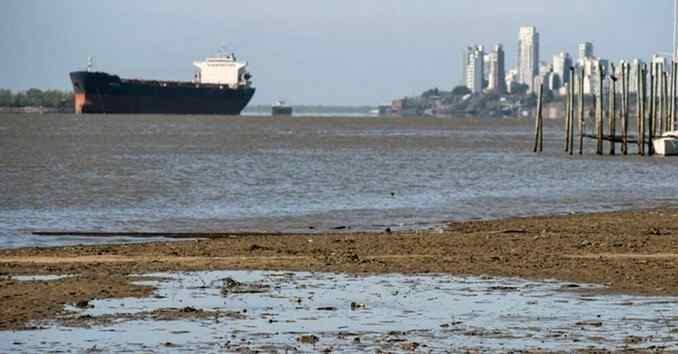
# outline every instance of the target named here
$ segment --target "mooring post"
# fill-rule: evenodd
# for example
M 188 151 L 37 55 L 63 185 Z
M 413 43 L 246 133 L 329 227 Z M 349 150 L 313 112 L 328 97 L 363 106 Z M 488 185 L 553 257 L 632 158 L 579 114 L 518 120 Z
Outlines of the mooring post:
M 598 99 L 597 110 L 596 127 L 597 145 L 596 150 L 596 154 L 602 155 L 603 151 L 603 129 L 604 101 L 603 82 L 604 78 L 603 67 L 599 61 L 598 68 L 598 90 L 597 95 Z
M 631 109 L 630 96 L 631 69 L 631 64 L 627 63 L 626 68 L 626 83 L 625 87 L 626 95 L 626 107 L 624 119 L 625 125 L 624 135 L 625 143 L 624 142 L 626 152 L 624 153 L 628 155 L 628 133 L 630 113 Z
M 584 82 L 585 70 L 583 67 L 580 72 L 580 76 L 577 81 L 579 93 L 579 104 L 578 108 L 579 116 L 579 155 L 583 154 L 583 145 L 585 125 L 584 90 Z M 574 75 L 572 81 L 574 84 Z
M 623 155 L 627 155 L 628 151 L 627 138 L 627 124 L 628 98 L 626 89 L 627 77 L 626 69 L 627 67 L 627 63 L 623 62 L 621 64 L 621 114 L 620 118 L 622 140 L 622 144 L 621 149 Z
M 636 125 L 635 123 L 636 131 L 636 137 L 637 137 L 636 141 L 638 153 L 640 153 L 641 149 L 640 140 L 640 133 L 641 123 L 640 125 L 642 114 L 642 94 L 641 96 L 642 88 L 642 72 L 641 65 L 637 63 L 636 70 Z
M 661 94 L 662 92 L 661 102 L 662 110 L 660 130 L 660 135 L 668 130 L 669 122 L 668 94 L 668 72 L 662 72 L 662 89 Z
M 570 84 L 567 88 L 567 93 L 564 104 L 565 104 L 564 121 L 564 126 L 563 126 L 565 134 L 564 141 L 564 151 L 567 152 L 570 150 L 569 140 L 570 130 L 571 108 L 571 95 Z
M 544 83 L 540 84 L 539 99 L 538 115 L 539 117 L 539 152 L 543 152 L 543 142 L 544 138 L 543 133 L 543 123 L 544 125 L 543 116 L 544 93 Z
M 609 103 L 609 116 L 608 129 L 610 142 L 610 146 L 609 155 L 616 155 L 615 147 L 616 129 L 616 115 L 617 111 L 616 102 L 616 82 L 617 80 L 615 66 L 612 62 L 610 65 L 609 86 L 610 95 L 608 105 Z
M 538 152 L 540 145 L 540 131 L 541 127 L 540 121 L 542 105 L 542 87 L 540 90 L 538 98 L 537 109 L 535 113 L 534 140 L 533 152 Z
M 645 155 L 645 111 L 647 108 L 647 64 L 643 64 L 643 69 L 641 70 L 640 77 L 641 86 L 640 91 L 637 95 L 640 95 L 640 108 L 638 116 L 638 120 L 640 128 L 638 132 L 638 153 L 641 155 Z
M 663 133 L 665 117 L 665 113 L 666 111 L 664 106 L 665 102 L 665 98 L 664 91 L 665 87 L 664 82 L 664 77 L 666 73 L 662 64 L 660 72 L 658 79 L 659 81 L 658 86 L 658 90 L 657 95 L 658 93 L 659 108 L 658 117 L 656 125 L 656 131 L 655 136 L 659 136 Z
M 570 66 L 570 80 L 569 87 L 571 92 L 570 97 L 571 95 L 571 100 L 570 129 L 569 127 L 570 133 L 570 138 L 569 142 L 570 150 L 570 155 L 574 155 L 574 131 L 575 109 L 575 104 L 576 100 L 575 99 L 576 95 L 575 84 L 575 68 Z
M 672 59 L 671 66 L 671 70 L 669 74 L 669 90 L 667 99 L 668 99 L 668 110 L 667 126 L 665 127 L 667 131 L 672 131 L 674 127 L 673 126 L 674 119 L 675 115 L 675 101 L 676 79 L 676 64 Z
M 671 86 L 672 84 L 671 97 L 671 110 L 670 119 L 669 130 L 673 131 L 675 129 L 676 117 L 676 92 L 678 89 L 678 63 L 672 61 L 672 80 Z
M 653 153 L 652 144 L 652 140 L 654 136 L 655 123 L 656 115 L 656 92 L 655 88 L 656 80 L 656 70 L 657 66 L 656 64 L 652 64 L 650 76 L 650 91 L 649 95 L 650 99 L 650 115 L 648 120 L 648 124 L 647 128 L 648 132 L 647 147 L 647 155 L 652 157 Z

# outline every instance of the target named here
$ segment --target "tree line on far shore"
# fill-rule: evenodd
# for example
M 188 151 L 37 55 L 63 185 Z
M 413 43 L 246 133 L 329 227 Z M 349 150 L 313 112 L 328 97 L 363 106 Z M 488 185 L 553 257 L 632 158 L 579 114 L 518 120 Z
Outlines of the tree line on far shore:
M 0 107 L 37 107 L 60 108 L 71 106 L 73 101 L 73 96 L 72 92 L 57 90 L 42 90 L 33 88 L 28 90 L 14 92 L 7 89 L 0 89 Z

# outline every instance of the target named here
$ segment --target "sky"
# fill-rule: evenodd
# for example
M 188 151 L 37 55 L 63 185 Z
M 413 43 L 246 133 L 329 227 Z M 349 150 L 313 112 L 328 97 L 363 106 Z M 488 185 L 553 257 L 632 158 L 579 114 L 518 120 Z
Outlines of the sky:
M 564 50 L 576 55 L 577 43 L 587 41 L 594 42 L 596 56 L 613 59 L 648 58 L 655 52 L 671 52 L 673 29 L 673 0 L 667 0 L 366 0 L 119 0 L 101 1 L 79 0 L 3 0 L 0 4 L 0 88 L 23 90 L 33 87 L 47 89 L 71 89 L 68 72 L 86 67 L 88 55 L 94 57 L 95 69 L 128 77 L 173 80 L 191 80 L 194 72 L 192 62 L 217 53 L 223 47 L 236 53 L 239 59 L 248 62 L 257 91 L 252 104 L 269 104 L 279 98 L 294 104 L 353 105 L 378 105 L 399 97 L 415 95 L 430 88 L 450 89 L 460 83 L 462 52 L 468 44 L 482 44 L 489 48 L 498 43 L 504 43 L 509 68 L 515 64 L 518 30 L 523 25 L 536 25 L 541 37 L 541 61 L 551 61 L 554 54 Z

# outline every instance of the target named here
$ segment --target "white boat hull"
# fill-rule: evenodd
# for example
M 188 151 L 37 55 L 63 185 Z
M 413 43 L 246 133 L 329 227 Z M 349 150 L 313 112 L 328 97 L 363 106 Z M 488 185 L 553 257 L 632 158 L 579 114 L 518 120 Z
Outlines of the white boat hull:
M 655 153 L 659 155 L 669 156 L 678 155 L 678 135 L 674 134 L 678 132 L 672 132 L 661 137 L 653 139 L 653 145 Z

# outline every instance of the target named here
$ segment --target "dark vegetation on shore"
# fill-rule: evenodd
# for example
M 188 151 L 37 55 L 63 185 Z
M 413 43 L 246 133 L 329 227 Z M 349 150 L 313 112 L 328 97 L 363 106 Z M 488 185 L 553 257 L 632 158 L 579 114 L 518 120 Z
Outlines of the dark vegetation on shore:
M 14 91 L 6 89 L 0 89 L 0 107 L 16 107 L 14 108 L 31 107 L 62 108 L 72 106 L 73 98 L 73 93 L 68 91 L 54 90 L 43 90 L 32 88 L 25 91 Z
M 515 85 L 510 93 L 500 94 L 490 91 L 473 94 L 466 86 L 458 86 L 450 91 L 441 90 L 437 88 L 430 89 L 415 97 L 406 97 L 394 100 L 391 105 L 382 107 L 382 113 L 405 116 L 427 116 L 448 117 L 471 116 L 504 117 L 526 116 L 537 104 L 537 96 L 535 92 L 528 92 L 527 85 Z M 555 92 L 548 90 L 544 94 L 545 104 L 561 102 L 562 98 Z

